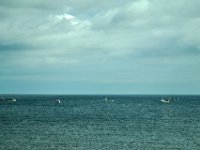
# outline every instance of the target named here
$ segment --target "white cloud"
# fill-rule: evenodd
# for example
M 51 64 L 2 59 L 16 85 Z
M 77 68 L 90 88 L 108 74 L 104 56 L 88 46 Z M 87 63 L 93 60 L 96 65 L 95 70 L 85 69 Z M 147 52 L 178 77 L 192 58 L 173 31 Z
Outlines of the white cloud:
M 63 0 L 59 3 L 52 1 L 48 3 L 37 1 L 20 1 L 20 4 L 11 2 L 4 2 L 0 8 L 1 16 L 3 16 L 0 26 L 0 43 L 4 49 L 5 45 L 26 45 L 27 47 L 20 50 L 19 46 L 18 51 L 15 49 L 8 51 L 1 52 L 0 67 L 3 68 L 7 67 L 14 68 L 21 66 L 24 69 L 31 67 L 36 69 L 42 67 L 47 70 L 52 67 L 58 66 L 62 68 L 71 68 L 76 69 L 78 73 L 83 68 L 102 74 L 111 70 L 115 75 L 119 72 L 129 72 L 125 75 L 122 73 L 121 76 L 114 75 L 115 77 L 110 76 L 106 80 L 123 80 L 120 82 L 129 81 L 141 80 L 149 75 L 145 80 L 151 82 L 156 80 L 156 72 L 162 72 L 159 78 L 165 73 L 165 68 L 170 68 L 168 72 L 180 69 L 183 74 L 185 66 L 189 67 L 193 66 L 197 67 L 199 63 L 195 57 L 195 63 L 191 63 L 193 55 L 199 56 L 200 39 L 199 2 L 194 0 L 190 1 L 184 0 L 169 1 L 159 0 L 136 0 L 132 1 L 128 0 L 110 1 L 94 1 L 90 0 L 84 1 L 65 1 Z M 88 75 L 88 81 L 91 77 L 95 82 L 97 73 L 92 77 Z M 99 82 L 105 80 L 99 76 L 98 78 Z M 191 70 L 191 72 L 199 74 L 199 71 Z M 144 75 L 140 78 L 140 74 L 134 74 L 134 71 Z M 147 68 L 153 68 L 151 73 Z M 174 78 L 172 74 L 169 78 Z
M 72 25 L 75 25 L 79 23 L 75 17 L 76 16 L 73 16 L 69 14 L 68 14 L 64 13 L 66 14 L 57 15 L 54 17 L 56 20 L 56 22 L 59 22 L 63 20 L 69 21 Z
M 149 0 L 136 0 L 138 1 L 133 1 L 133 2 L 127 5 L 127 9 L 128 13 L 135 13 L 139 15 L 146 13 L 147 13 L 148 10 L 150 6 L 150 4 Z

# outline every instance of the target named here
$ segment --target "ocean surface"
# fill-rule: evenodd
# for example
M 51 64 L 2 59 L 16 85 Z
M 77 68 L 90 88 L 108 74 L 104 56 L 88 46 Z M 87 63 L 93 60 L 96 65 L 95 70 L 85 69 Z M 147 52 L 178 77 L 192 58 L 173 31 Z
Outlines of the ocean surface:
M 0 150 L 200 150 L 200 96 L 189 96 L 141 95 L 107 95 L 107 100 L 105 95 L 45 95 L 0 95 L 0 97 L 9 98 L 15 97 L 17 102 L 5 101 L 1 100 L 0 105 Z M 168 103 L 164 103 L 160 101 L 163 98 L 170 98 L 172 100 Z M 61 104 L 56 103 L 56 99 L 61 99 Z

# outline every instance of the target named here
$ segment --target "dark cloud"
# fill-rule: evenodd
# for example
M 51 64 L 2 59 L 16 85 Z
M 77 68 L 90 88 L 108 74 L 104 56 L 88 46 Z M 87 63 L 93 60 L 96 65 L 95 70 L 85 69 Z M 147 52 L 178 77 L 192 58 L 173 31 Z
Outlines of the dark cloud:
M 34 48 L 32 46 L 25 43 L 26 44 L 20 43 L 12 43 L 8 44 L 0 44 L 0 51 L 11 51 L 26 50 L 30 50 Z

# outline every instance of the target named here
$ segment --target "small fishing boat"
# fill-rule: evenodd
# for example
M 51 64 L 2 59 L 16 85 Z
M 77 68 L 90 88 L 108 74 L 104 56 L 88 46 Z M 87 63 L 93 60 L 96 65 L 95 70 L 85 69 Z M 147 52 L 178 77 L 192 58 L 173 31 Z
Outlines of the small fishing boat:
M 60 101 L 62 100 L 58 99 L 57 98 L 56 103 L 60 104 L 62 102 Z
M 104 100 L 107 102 L 114 102 L 114 100 L 112 99 L 108 99 L 106 96 Z
M 14 98 L 9 99 L 10 102 L 14 102 L 18 101 Z
M 1 97 L 0 100 L 0 102 L 7 104 L 6 103 L 8 104 L 9 103 L 15 103 L 17 101 L 16 98 L 7 98 Z
M 108 101 L 108 98 L 107 97 L 103 100 Z
M 170 103 L 171 99 L 169 98 L 167 99 L 161 99 L 160 101 L 164 103 Z

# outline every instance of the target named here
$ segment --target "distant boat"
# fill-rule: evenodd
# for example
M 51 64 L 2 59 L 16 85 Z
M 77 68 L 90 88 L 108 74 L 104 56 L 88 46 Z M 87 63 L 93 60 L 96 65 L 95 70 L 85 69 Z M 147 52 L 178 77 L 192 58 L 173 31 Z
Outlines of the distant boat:
M 7 103 L 15 103 L 17 100 L 14 98 L 7 98 L 1 97 L 0 100 L 0 102 Z
M 56 103 L 60 104 L 62 102 L 60 101 L 62 100 L 58 99 L 57 98 Z
M 16 99 L 14 98 L 13 98 L 8 101 L 15 102 L 16 102 Z
M 171 99 L 169 98 L 167 99 L 161 99 L 160 101 L 164 103 L 170 103 Z
M 110 99 L 109 100 L 106 96 L 104 100 L 107 102 L 114 102 L 114 100 Z
M 14 98 L 9 98 L 7 99 L 3 99 L 7 102 L 14 102 L 18 101 Z
M 103 100 L 108 101 L 108 98 L 107 97 Z

